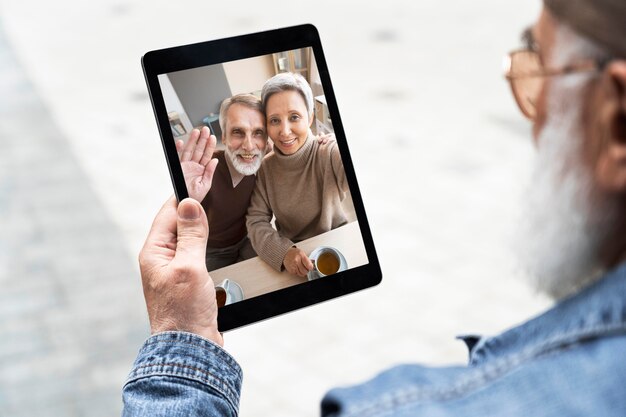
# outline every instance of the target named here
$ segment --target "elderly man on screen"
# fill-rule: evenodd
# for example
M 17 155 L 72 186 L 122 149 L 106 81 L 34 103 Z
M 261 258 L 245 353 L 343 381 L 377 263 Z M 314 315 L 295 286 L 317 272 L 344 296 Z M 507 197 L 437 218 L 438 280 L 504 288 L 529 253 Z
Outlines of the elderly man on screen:
M 190 137 L 186 144 L 179 140 L 176 144 L 190 197 L 201 203 L 208 217 L 208 223 L 211 231 L 206 248 L 206 267 L 211 271 L 257 256 L 249 241 L 246 225 L 246 214 L 256 179 L 255 175 L 260 167 L 266 151 L 268 139 L 260 99 L 250 94 L 239 94 L 226 99 L 221 103 L 219 118 L 225 150 L 215 152 L 216 140 L 207 127 L 192 130 Z
M 533 121 L 538 158 L 530 202 L 523 255 L 537 288 L 553 296 L 558 302 L 549 311 L 495 337 L 466 338 L 470 351 L 470 365 L 442 368 L 403 365 L 387 371 L 360 386 L 331 390 L 322 401 L 322 416 L 582 416 L 613 417 L 626 416 L 626 200 L 626 2 L 620 0 L 544 0 L 544 8 L 536 24 L 524 35 L 525 49 L 511 53 L 507 76 L 522 112 Z M 237 415 L 242 370 L 222 348 L 223 341 L 217 329 L 214 294 L 210 291 L 194 291 L 211 280 L 202 266 L 201 245 L 207 234 L 200 205 L 187 199 L 178 206 L 171 199 L 157 217 L 141 255 L 142 276 L 153 335 L 141 349 L 124 390 L 125 416 L 185 415 L 206 416 Z M 190 289 L 172 294 L 167 284 L 154 285 L 174 276 Z M 166 252 L 161 246 L 164 236 L 171 243 Z M 176 275 L 182 265 L 185 273 Z

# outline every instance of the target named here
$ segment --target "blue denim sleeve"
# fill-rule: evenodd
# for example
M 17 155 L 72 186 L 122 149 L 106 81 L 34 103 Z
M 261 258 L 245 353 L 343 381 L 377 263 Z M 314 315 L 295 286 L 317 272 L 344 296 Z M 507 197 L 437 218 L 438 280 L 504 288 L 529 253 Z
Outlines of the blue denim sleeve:
M 171 417 L 188 416 L 212 417 L 217 416 L 237 416 L 242 379 L 242 372 L 240 367 L 232 357 L 217 345 L 197 335 L 180 332 L 167 332 L 151 336 L 141 348 L 123 390 L 124 417 L 165 416 Z

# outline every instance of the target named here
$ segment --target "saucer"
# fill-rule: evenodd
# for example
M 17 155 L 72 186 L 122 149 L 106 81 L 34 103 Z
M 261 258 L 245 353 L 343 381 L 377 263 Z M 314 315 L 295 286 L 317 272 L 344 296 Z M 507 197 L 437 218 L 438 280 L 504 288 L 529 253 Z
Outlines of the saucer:
M 317 270 L 313 269 L 307 273 L 307 280 L 310 281 L 315 280 L 319 278 L 321 278 Z
M 229 302 L 224 305 L 230 305 L 230 304 L 244 300 L 244 294 L 242 289 L 240 285 L 232 280 L 230 278 L 229 280 L 228 291 L 231 297 L 231 298 L 230 302 Z

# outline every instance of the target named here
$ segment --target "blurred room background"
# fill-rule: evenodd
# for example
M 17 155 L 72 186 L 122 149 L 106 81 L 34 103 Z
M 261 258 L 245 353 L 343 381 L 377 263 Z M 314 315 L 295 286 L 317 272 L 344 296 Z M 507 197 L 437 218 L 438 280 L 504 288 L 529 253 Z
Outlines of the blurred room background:
M 525 285 L 512 246 L 533 158 L 530 125 L 518 111 L 502 74 L 501 57 L 520 44 L 519 35 L 540 11 L 541 1 L 390 1 L 367 4 L 360 1 L 258 1 L 218 2 L 182 1 L 61 0 L 54 2 L 0 0 L 0 416 L 109 416 L 121 413 L 121 388 L 137 351 L 149 332 L 136 259 L 154 215 L 172 190 L 139 59 L 150 50 L 310 22 L 319 29 L 348 141 L 383 272 L 383 283 L 375 288 L 225 334 L 226 348 L 244 368 L 241 416 L 318 416 L 320 399 L 328 388 L 359 382 L 394 364 L 417 362 L 428 365 L 461 364 L 467 360 L 466 346 L 453 338 L 459 334 L 492 334 L 515 324 L 549 305 Z

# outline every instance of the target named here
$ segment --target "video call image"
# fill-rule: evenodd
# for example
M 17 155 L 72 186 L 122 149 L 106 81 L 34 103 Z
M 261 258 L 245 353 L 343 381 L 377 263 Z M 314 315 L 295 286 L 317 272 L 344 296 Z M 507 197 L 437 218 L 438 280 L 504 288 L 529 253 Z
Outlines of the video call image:
M 333 279 L 333 274 L 368 263 L 345 173 L 312 48 L 293 50 L 165 74 L 158 77 L 189 196 L 201 202 L 208 217 L 209 235 L 206 252 L 206 265 L 216 286 L 216 296 L 220 307 L 315 279 Z

